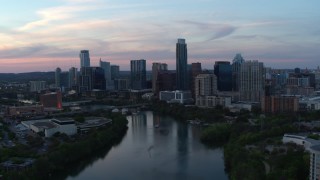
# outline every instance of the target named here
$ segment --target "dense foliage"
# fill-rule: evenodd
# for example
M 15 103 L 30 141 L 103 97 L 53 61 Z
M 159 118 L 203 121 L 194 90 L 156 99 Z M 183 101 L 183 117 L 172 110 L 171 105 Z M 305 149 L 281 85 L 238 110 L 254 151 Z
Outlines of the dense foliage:
M 76 141 L 65 141 L 61 142 L 57 141 L 58 140 L 53 141 L 53 146 L 51 146 L 49 152 L 39 157 L 36 161 L 31 169 L 18 173 L 10 173 L 4 175 L 11 179 L 58 179 L 65 179 L 64 173 L 69 169 L 66 167 L 77 167 L 81 162 L 85 161 L 90 157 L 95 156 L 98 152 L 102 151 L 106 152 L 114 145 L 119 143 L 124 135 L 127 129 L 127 121 L 125 117 L 119 114 L 109 114 L 113 120 L 113 124 L 110 126 L 101 129 L 95 130 L 84 136 L 80 139 Z

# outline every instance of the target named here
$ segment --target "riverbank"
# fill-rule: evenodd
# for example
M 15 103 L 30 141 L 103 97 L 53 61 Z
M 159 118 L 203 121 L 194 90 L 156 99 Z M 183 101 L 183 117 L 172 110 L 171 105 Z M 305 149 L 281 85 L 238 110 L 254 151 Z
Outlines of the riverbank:
M 88 134 L 77 137 L 77 139 L 73 141 L 67 141 L 60 143 L 55 146 L 51 147 L 49 152 L 37 158 L 32 168 L 24 171 L 16 172 L 9 172 L 3 175 L 8 179 L 52 179 L 65 179 L 68 174 L 64 172 L 66 172 L 68 168 L 66 167 L 73 167 L 69 169 L 79 166 L 78 165 L 96 155 L 97 152 L 106 152 L 113 146 L 119 143 L 125 134 L 127 130 L 127 121 L 125 117 L 119 114 L 107 113 L 104 115 L 113 120 L 112 125 L 90 132 Z
M 308 179 L 309 171 L 309 154 L 305 152 L 303 148 L 293 145 L 286 145 L 281 142 L 282 136 L 286 133 L 297 133 L 305 131 L 294 125 L 299 120 L 295 114 L 289 114 L 261 116 L 259 111 L 253 112 L 245 111 L 241 111 L 237 113 L 232 113 L 220 107 L 208 109 L 204 109 L 193 106 L 187 107 L 177 104 L 167 104 L 162 102 L 158 102 L 151 107 L 156 112 L 162 114 L 168 114 L 184 122 L 190 119 L 198 119 L 212 124 L 201 132 L 201 141 L 206 145 L 213 147 L 224 146 L 224 158 L 225 168 L 229 175 L 230 179 L 238 180 L 245 179 L 253 179 L 268 180 L 281 178 L 286 179 Z M 309 113 L 301 113 L 301 117 L 306 119 L 315 118 L 319 118 L 319 112 Z M 234 121 L 229 121 L 224 117 L 232 117 Z

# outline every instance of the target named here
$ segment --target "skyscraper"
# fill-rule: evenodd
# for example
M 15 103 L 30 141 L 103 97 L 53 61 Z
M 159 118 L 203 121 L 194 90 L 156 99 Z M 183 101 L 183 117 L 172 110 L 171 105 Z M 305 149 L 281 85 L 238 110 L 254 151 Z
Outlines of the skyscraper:
M 217 93 L 217 79 L 215 75 L 213 74 L 199 74 L 195 79 L 195 93 L 196 97 L 201 96 L 211 96 Z
M 56 88 L 61 88 L 61 70 L 58 66 L 55 71 L 55 84 Z
M 120 69 L 118 65 L 111 65 L 111 79 L 114 80 L 120 77 L 119 76 Z
M 217 79 L 215 75 L 213 74 L 200 74 L 196 76 L 195 81 L 195 98 L 196 104 L 197 106 L 207 104 L 202 102 L 207 100 L 205 99 L 209 96 L 212 96 L 216 94 L 217 90 Z
M 217 77 L 217 86 L 219 91 L 231 91 L 232 89 L 232 67 L 230 63 L 231 62 L 225 61 L 216 61 L 214 67 L 214 73 Z
M 98 67 L 82 67 L 80 70 L 79 83 L 80 93 L 82 93 L 86 91 L 90 91 L 94 89 L 103 90 L 105 90 L 106 84 L 104 83 L 106 83 L 104 75 L 104 71 L 102 68 Z
M 157 88 L 157 83 L 156 83 L 157 81 L 159 72 L 163 71 L 167 71 L 168 70 L 167 65 L 168 64 L 162 63 L 153 63 L 152 66 L 152 87 L 153 93 L 155 93 L 158 91 L 156 90 L 160 88 L 158 86 Z
M 240 101 L 256 102 L 260 102 L 262 97 L 264 96 L 265 75 L 264 67 L 262 62 L 258 62 L 257 60 L 253 61 L 247 61 L 241 64 L 240 71 L 240 81 L 239 85 L 240 89 L 239 88 L 240 97 Z
M 187 78 L 188 80 L 187 67 L 187 44 L 185 43 L 185 39 L 178 39 L 178 41 L 176 44 L 176 80 L 177 90 L 186 90 L 188 89 L 188 85 Z
M 191 90 L 192 96 L 195 100 L 195 80 L 196 76 L 202 73 L 202 70 L 201 63 L 197 62 L 198 63 L 192 63 L 191 66 L 191 81 L 190 86 L 191 84 Z
M 138 90 L 145 89 L 147 85 L 146 82 L 146 60 L 142 59 L 138 60 L 131 60 L 131 88 L 134 89 Z
M 72 89 L 72 87 L 76 86 L 78 81 L 78 75 L 77 68 L 73 67 L 72 66 L 69 70 L 69 79 L 68 77 L 69 81 L 69 88 Z
M 239 91 L 240 72 L 240 68 L 241 64 L 245 62 L 245 61 L 239 52 L 238 55 L 237 53 L 233 60 L 232 67 L 232 87 L 233 91 Z
M 80 67 L 90 67 L 90 61 L 89 50 L 81 50 L 79 55 L 80 59 Z
M 106 87 L 108 90 L 111 85 L 111 71 L 110 62 L 107 62 L 101 61 L 101 58 L 99 62 L 100 64 L 100 66 L 103 70 L 104 68 L 104 74 L 106 81 L 106 86 L 108 87 Z

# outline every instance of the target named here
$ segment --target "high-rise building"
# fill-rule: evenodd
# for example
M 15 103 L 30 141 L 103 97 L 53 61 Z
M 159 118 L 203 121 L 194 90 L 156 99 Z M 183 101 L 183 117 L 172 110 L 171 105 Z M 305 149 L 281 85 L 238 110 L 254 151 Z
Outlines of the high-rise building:
M 130 85 L 129 81 L 130 83 L 129 79 L 115 79 L 114 81 L 115 85 L 115 89 L 118 90 L 128 90 L 129 88 L 129 83 Z
M 175 73 L 171 71 L 162 71 L 158 73 L 156 83 L 156 90 L 155 94 L 158 95 L 160 91 L 172 91 L 176 89 L 175 87 L 176 79 L 176 73 Z
M 196 97 L 199 96 L 208 96 L 213 95 L 217 93 L 217 79 L 215 75 L 213 74 L 199 74 L 195 79 L 195 93 Z
M 111 65 L 111 80 L 114 80 L 120 77 L 119 76 L 120 69 L 118 65 Z
M 103 90 L 105 90 L 106 84 L 104 73 L 104 71 L 102 68 L 98 67 L 82 67 L 80 70 L 79 83 L 80 93 L 82 93 L 86 91 L 90 91 L 94 89 Z
M 207 100 L 206 99 L 210 96 L 210 97 L 216 94 L 217 92 L 217 79 L 215 75 L 213 74 L 199 74 L 195 79 L 195 101 L 197 106 L 204 106 L 204 104 L 207 104 L 202 102 Z
M 146 80 L 146 60 L 142 59 L 138 60 L 131 60 L 131 88 L 134 89 L 138 90 L 145 89 L 147 85 Z
M 100 64 L 100 66 L 103 70 L 104 68 L 104 74 L 106 81 L 106 87 L 107 89 L 111 89 L 112 84 L 111 83 L 111 69 L 110 62 L 107 62 L 101 61 L 101 58 L 99 62 Z
M 81 50 L 79 55 L 80 59 L 80 67 L 90 67 L 90 61 L 89 50 Z
M 158 86 L 157 88 L 157 83 L 156 83 L 158 78 L 158 74 L 162 71 L 166 71 L 168 70 L 167 66 L 168 67 L 166 63 L 153 63 L 152 66 L 152 90 L 154 94 L 158 91 L 156 90 L 160 88 Z
M 69 70 L 69 79 L 68 77 L 69 81 L 69 88 L 71 89 L 76 86 L 77 86 L 78 80 L 78 75 L 77 68 L 73 67 L 72 66 Z
M 178 39 L 178 41 L 176 44 L 176 85 L 177 90 L 188 90 L 188 83 L 187 64 L 187 44 L 185 43 L 185 39 Z
M 225 61 L 216 61 L 214 67 L 214 74 L 216 75 L 217 79 L 217 86 L 219 91 L 231 91 L 232 89 L 232 67 L 230 63 L 231 62 Z
M 55 85 L 57 88 L 61 88 L 61 70 L 58 66 L 55 71 Z
M 237 53 L 233 60 L 232 67 L 232 90 L 235 91 L 239 91 L 240 74 L 240 70 L 241 64 L 245 62 L 245 61 L 239 52 L 238 55 Z
M 256 60 L 252 61 L 247 61 L 241 64 L 240 71 L 240 85 L 239 83 L 240 91 L 239 89 L 240 97 L 240 101 L 255 102 L 260 102 L 265 93 L 264 89 L 265 83 L 265 73 L 263 63 Z
M 191 81 L 190 86 L 191 84 L 191 90 L 192 96 L 195 100 L 195 80 L 196 76 L 202 73 L 201 63 L 197 62 L 198 63 L 192 63 L 191 66 Z

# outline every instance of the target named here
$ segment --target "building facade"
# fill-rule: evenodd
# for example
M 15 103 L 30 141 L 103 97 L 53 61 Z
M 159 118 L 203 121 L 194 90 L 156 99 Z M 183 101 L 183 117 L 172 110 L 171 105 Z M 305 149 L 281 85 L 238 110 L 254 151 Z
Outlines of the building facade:
M 58 66 L 55 71 L 55 85 L 57 88 L 61 88 L 61 70 Z
M 142 89 L 146 89 L 147 85 L 146 78 L 146 60 L 142 59 L 138 60 L 131 60 L 130 64 L 131 66 L 131 88 L 134 89 L 138 90 Z
M 232 89 L 232 67 L 230 63 L 231 62 L 225 61 L 216 61 L 214 67 L 214 74 L 216 75 L 217 79 L 217 89 L 220 91 L 231 91 Z
M 217 79 L 215 75 L 213 74 L 199 74 L 195 79 L 195 101 L 197 106 L 207 106 L 205 105 L 209 103 L 203 103 L 203 102 L 208 100 L 206 100 L 209 96 L 213 96 L 216 95 L 217 91 Z
M 68 80 L 69 84 L 69 88 L 72 89 L 73 89 L 73 87 L 77 86 L 78 82 L 78 73 L 77 68 L 73 67 L 72 66 L 69 70 Z
M 81 50 L 79 55 L 80 59 L 80 67 L 90 67 L 90 59 L 89 50 Z
M 193 103 L 193 98 L 192 100 L 191 92 L 189 91 L 160 91 L 159 98 L 160 100 L 165 101 L 169 103 L 173 103 L 188 104 Z
M 265 73 L 263 63 L 256 60 L 252 61 L 247 61 L 241 64 L 240 69 L 240 81 L 239 85 L 240 101 L 249 102 L 260 102 L 265 93 L 264 91 L 265 81 Z
M 261 110 L 266 113 L 281 113 L 285 112 L 289 113 L 296 112 L 299 110 L 299 104 L 298 97 L 294 96 L 266 96 L 262 98 L 261 105 Z
M 157 87 L 157 84 L 158 74 L 163 71 L 167 71 L 168 69 L 168 67 L 166 63 L 153 63 L 152 66 L 152 90 L 155 95 L 157 93 L 157 89 L 159 89 L 159 87 Z
M 98 67 L 82 67 L 80 70 L 79 82 L 79 86 L 80 92 L 81 93 L 88 91 L 90 91 L 94 89 L 99 90 L 105 90 L 106 84 L 105 78 L 104 71 L 102 68 Z
M 241 64 L 245 62 L 244 58 L 240 55 L 242 54 L 236 54 L 236 55 L 233 60 L 232 65 L 232 87 L 233 91 L 239 91 L 240 75 L 240 70 Z
M 106 89 L 111 89 L 112 84 L 111 81 L 111 69 L 110 62 L 101 61 L 101 58 L 99 62 L 100 67 L 104 70 L 104 74 L 106 81 Z
M 40 92 L 41 90 L 45 90 L 46 88 L 46 81 L 30 81 L 30 92 Z
M 40 95 L 40 102 L 43 106 L 45 108 L 53 108 L 62 109 L 62 95 L 60 91 L 56 91 L 58 92 L 53 92 Z
M 178 41 L 176 44 L 176 86 L 177 90 L 188 90 L 188 83 L 187 64 L 187 44 L 185 43 L 185 39 L 178 39 Z

